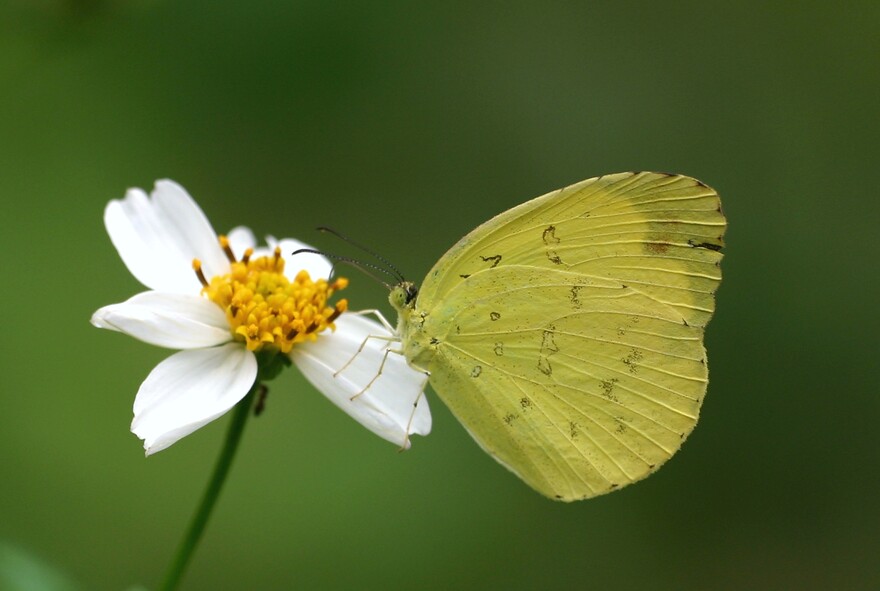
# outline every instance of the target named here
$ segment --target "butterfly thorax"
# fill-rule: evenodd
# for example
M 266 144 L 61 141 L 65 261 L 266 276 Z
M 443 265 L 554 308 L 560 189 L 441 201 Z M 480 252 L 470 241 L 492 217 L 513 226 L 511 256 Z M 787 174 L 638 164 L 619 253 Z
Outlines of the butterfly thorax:
M 405 356 L 410 365 L 421 370 L 428 370 L 436 348 L 430 336 L 424 332 L 426 313 L 417 310 L 416 305 L 418 289 L 412 282 L 402 282 L 393 288 L 389 295 L 389 302 L 398 313 L 397 334 L 403 346 Z

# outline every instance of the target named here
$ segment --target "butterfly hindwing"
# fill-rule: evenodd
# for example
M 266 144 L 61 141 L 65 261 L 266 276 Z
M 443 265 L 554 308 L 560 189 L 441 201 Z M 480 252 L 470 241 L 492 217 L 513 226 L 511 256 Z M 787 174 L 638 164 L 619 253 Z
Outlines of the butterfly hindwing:
M 546 496 L 568 500 L 586 498 L 609 491 L 646 476 L 670 457 L 695 425 L 707 381 L 701 328 L 685 325 L 674 309 L 661 305 L 637 291 L 599 278 L 594 279 L 566 272 L 511 266 L 476 275 L 446 296 L 438 314 L 428 316 L 423 329 L 439 342 L 431 368 L 433 389 L 486 451 Z

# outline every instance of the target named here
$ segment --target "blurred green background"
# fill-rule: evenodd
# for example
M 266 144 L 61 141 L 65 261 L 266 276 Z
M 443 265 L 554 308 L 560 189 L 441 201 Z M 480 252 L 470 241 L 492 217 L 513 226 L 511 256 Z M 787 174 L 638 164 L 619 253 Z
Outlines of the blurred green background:
M 261 235 L 296 236 L 333 251 L 342 247 L 313 228 L 329 224 L 389 255 L 409 277 L 420 278 L 455 240 L 494 214 L 544 192 L 602 173 L 644 169 L 687 173 L 720 191 L 730 226 L 715 319 L 706 334 L 712 378 L 699 427 L 674 459 L 652 478 L 614 494 L 569 506 L 545 500 L 486 457 L 433 395 L 434 432 L 403 455 L 338 411 L 291 370 L 273 383 L 266 414 L 250 422 L 229 481 L 184 584 L 187 589 L 831 589 L 880 589 L 880 455 L 877 442 L 878 396 L 878 183 L 874 181 L 880 134 L 880 5 L 875 0 L 843 3 L 551 2 L 335 3 L 291 0 L 5 1 L 0 9 L 0 192 L 5 346 L 0 357 L 0 541 L 49 564 L 86 590 L 156 587 L 208 478 L 225 430 L 226 417 L 148 460 L 128 428 L 134 394 L 147 373 L 169 353 L 89 326 L 91 312 L 141 290 L 112 249 L 101 219 L 106 201 L 167 176 L 187 186 L 220 232 L 244 223 Z M 348 296 L 356 309 L 384 305 L 385 291 L 353 274 Z

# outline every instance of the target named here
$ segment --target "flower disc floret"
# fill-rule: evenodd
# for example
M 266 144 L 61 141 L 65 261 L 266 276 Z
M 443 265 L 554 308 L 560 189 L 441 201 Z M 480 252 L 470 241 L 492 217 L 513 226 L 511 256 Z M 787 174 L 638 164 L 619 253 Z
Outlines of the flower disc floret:
M 292 282 L 284 274 L 285 261 L 277 247 L 272 255 L 250 259 L 253 252 L 250 248 L 239 262 L 235 260 L 221 236 L 221 243 L 230 259 L 230 273 L 213 277 L 208 282 L 201 271 L 201 263 L 195 259 L 192 266 L 203 285 L 202 293 L 223 310 L 235 338 L 244 342 L 248 350 L 257 351 L 265 347 L 272 347 L 288 354 L 296 343 L 315 340 L 317 334 L 328 328 L 335 329 L 334 321 L 347 309 L 347 300 L 343 299 L 331 306 L 326 303 L 335 292 L 345 288 L 349 282 L 341 277 L 330 283 L 324 279 L 313 281 L 307 271 L 300 271 Z

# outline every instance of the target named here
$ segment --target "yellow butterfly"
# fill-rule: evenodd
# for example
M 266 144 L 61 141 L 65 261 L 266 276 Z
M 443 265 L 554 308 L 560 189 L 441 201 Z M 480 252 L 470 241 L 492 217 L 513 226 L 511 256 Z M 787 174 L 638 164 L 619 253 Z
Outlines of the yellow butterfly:
M 553 499 L 572 501 L 604 494 L 646 477 L 671 457 L 694 428 L 708 383 L 703 331 L 714 310 L 714 296 L 721 278 L 719 266 L 726 224 L 716 191 L 687 176 L 641 172 L 613 174 L 587 180 L 531 200 L 496 216 L 461 239 L 433 267 L 418 290 L 413 283 L 403 282 L 391 290 L 390 301 L 399 314 L 397 332 L 408 364 L 429 374 L 434 390 L 483 449 L 537 491 Z

